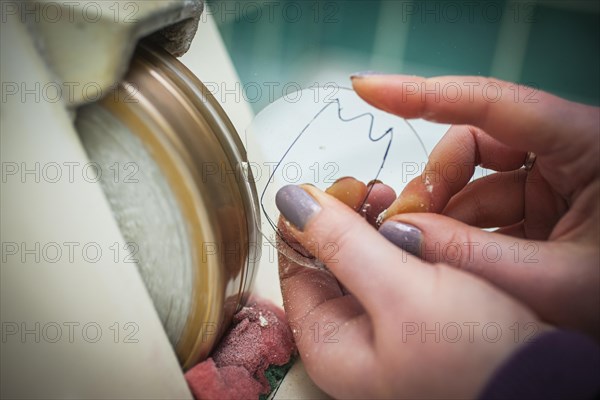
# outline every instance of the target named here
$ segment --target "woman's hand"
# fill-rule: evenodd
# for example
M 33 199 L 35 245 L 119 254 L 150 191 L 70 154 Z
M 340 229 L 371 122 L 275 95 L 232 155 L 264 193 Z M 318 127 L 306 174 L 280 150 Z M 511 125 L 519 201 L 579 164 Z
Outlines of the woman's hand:
M 575 328 L 600 338 L 600 109 L 570 102 L 533 89 L 500 81 L 474 77 L 444 77 L 428 79 L 404 76 L 360 75 L 353 78 L 356 93 L 372 105 L 405 118 L 422 118 L 432 121 L 454 124 L 433 151 L 422 175 L 410 182 L 386 213 L 386 223 L 379 229 L 398 245 L 431 262 L 444 262 L 482 277 L 525 303 L 547 321 L 560 326 Z M 499 172 L 469 183 L 475 168 L 479 165 Z M 521 168 L 528 152 L 535 152 L 537 159 L 531 170 Z M 479 228 L 501 227 L 492 234 Z M 409 232 L 401 235 L 393 232 Z
M 326 194 L 311 186 L 286 186 L 279 191 L 276 198 L 278 207 L 285 218 L 279 222 L 287 241 L 293 241 L 309 250 L 328 266 L 329 270 L 302 267 L 280 254 L 279 266 L 284 305 L 301 357 L 310 376 L 325 391 L 338 398 L 471 398 L 479 394 L 492 374 L 515 350 L 520 344 L 540 332 L 541 325 L 530 310 L 481 279 L 443 264 L 429 264 L 399 249 L 383 237 L 355 211 L 356 199 L 342 194 L 352 193 L 351 185 L 364 191 L 364 184 L 347 179 L 337 182 Z M 370 194 L 378 194 L 369 201 L 376 210 L 385 202 L 390 203 L 389 190 L 379 184 Z

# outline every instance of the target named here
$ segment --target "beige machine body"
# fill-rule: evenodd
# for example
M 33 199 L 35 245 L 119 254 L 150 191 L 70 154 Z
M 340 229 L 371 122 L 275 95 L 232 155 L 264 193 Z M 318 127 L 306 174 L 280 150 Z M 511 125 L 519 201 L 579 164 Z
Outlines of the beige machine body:
M 182 61 L 201 79 L 235 85 L 238 79 L 212 19 L 201 14 L 203 4 L 199 1 L 83 2 L 2 2 L 1 49 L 2 101 L 0 105 L 2 181 L 1 185 L 1 219 L 2 263 L 0 271 L 1 343 L 1 398 L 191 398 L 180 364 L 142 279 L 130 247 L 123 236 L 74 124 L 79 107 L 104 97 L 124 76 L 139 38 L 150 37 L 155 44 L 178 56 L 188 50 Z M 221 103 L 232 123 L 240 132 L 249 124 L 252 114 L 246 102 Z

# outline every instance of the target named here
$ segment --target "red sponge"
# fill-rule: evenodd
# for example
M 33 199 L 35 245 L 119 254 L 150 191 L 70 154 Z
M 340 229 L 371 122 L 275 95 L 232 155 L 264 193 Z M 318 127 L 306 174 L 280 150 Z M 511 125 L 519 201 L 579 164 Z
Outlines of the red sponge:
M 295 351 L 293 337 L 282 310 L 268 301 L 252 299 L 249 304 L 234 316 L 232 328 L 224 337 L 210 358 L 189 370 L 185 376 L 194 396 L 198 399 L 258 399 L 260 394 L 267 394 L 271 389 L 264 372 L 271 365 L 283 365 L 289 362 L 291 356 Z
M 249 372 L 245 368 L 236 366 L 226 366 L 218 369 L 212 358 L 208 359 L 194 367 L 185 374 L 186 379 L 196 399 L 245 399 L 258 398 L 262 388 L 261 384 L 250 376 Z

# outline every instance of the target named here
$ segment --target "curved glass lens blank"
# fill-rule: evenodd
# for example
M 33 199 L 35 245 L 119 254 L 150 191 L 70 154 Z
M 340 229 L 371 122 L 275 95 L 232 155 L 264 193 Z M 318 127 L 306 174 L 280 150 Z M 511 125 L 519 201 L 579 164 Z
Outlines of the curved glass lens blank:
M 409 181 L 420 174 L 427 159 L 427 151 L 418 133 L 408 121 L 374 108 L 365 102 L 351 89 L 330 86 L 316 89 L 307 89 L 282 97 L 262 110 L 255 118 L 246 132 L 246 143 L 250 165 L 257 187 L 263 219 L 262 232 L 265 238 L 282 253 L 301 265 L 319 268 L 323 267 L 312 255 L 292 243 L 278 226 L 279 212 L 275 205 L 275 195 L 284 185 L 308 183 L 325 190 L 340 178 L 350 176 L 367 183 L 373 180 L 381 180 L 399 193 Z

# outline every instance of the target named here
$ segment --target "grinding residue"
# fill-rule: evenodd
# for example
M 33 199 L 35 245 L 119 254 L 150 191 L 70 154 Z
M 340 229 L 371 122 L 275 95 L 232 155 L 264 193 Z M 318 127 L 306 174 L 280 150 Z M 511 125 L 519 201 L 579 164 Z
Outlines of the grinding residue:
M 177 202 L 165 178 L 141 141 L 110 113 L 99 105 L 83 107 L 79 112 L 77 125 L 83 144 L 91 161 L 98 163 L 101 169 L 101 184 L 125 240 L 134 243 L 137 253 L 132 256 L 138 260 L 139 270 L 171 343 L 176 345 L 183 331 L 190 309 L 193 279 L 191 250 L 185 223 L 180 213 Z
M 378 216 L 376 220 L 376 227 L 380 227 L 381 226 L 383 222 L 386 217 L 387 211 L 387 209 L 383 210 Z
M 426 176 L 424 181 L 425 187 L 427 192 L 432 193 L 433 191 L 433 186 L 429 178 L 429 176 Z
M 266 318 L 259 312 L 259 323 L 261 327 L 265 327 L 268 326 L 268 322 Z

